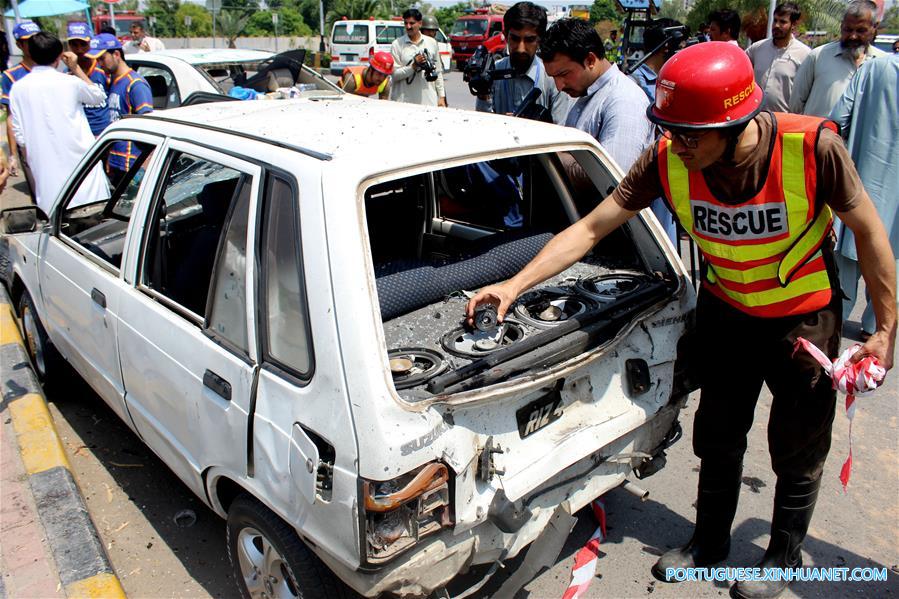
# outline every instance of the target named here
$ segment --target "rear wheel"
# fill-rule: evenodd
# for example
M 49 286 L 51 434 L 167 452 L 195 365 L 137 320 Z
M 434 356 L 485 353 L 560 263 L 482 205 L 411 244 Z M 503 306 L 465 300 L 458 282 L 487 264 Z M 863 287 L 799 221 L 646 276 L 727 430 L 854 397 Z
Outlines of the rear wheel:
M 229 510 L 227 522 L 227 542 L 232 571 L 243 598 L 248 599 L 300 598 L 307 599 L 335 599 L 356 597 L 306 546 L 299 538 L 294 530 L 275 514 L 249 495 L 242 495 L 234 501 Z
M 23 291 L 18 307 L 23 337 L 28 354 L 32 361 L 36 374 L 42 383 L 49 383 L 52 377 L 62 376 L 63 359 L 49 339 L 37 313 L 32 299 L 27 291 Z

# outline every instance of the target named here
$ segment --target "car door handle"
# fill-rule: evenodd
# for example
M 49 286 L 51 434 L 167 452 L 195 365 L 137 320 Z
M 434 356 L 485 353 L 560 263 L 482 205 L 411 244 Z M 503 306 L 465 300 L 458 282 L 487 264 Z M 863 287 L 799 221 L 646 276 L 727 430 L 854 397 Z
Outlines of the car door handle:
M 107 305 L 106 302 L 106 298 L 104 294 L 97 289 L 93 287 L 91 294 L 92 301 L 101 307 L 105 309 Z
M 225 379 L 208 369 L 204 372 L 203 380 L 203 384 L 218 395 L 227 401 L 231 401 L 231 385 Z

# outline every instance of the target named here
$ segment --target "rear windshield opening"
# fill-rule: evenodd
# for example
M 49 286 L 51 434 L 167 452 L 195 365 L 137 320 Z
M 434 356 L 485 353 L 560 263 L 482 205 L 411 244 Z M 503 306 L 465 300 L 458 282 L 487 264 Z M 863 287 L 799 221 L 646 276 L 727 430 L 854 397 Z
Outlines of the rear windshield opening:
M 522 269 L 555 235 L 592 208 L 613 189 L 615 181 L 591 152 L 576 151 L 539 154 L 480 162 L 420 174 L 371 186 L 365 192 L 365 209 L 381 313 L 389 351 L 412 347 L 438 353 L 445 371 L 476 360 L 501 346 L 513 344 L 542 330 L 539 315 L 556 311 L 548 305 L 532 314 L 538 304 L 556 301 L 550 296 L 536 298 L 536 305 L 510 312 L 508 329 L 493 347 L 493 341 L 466 337 L 463 316 L 469 294 L 487 285 L 508 279 Z M 551 288 L 557 296 L 577 295 L 575 286 L 594 277 L 625 272 L 629 280 L 650 279 L 657 265 L 649 265 L 634 239 L 646 239 L 644 226 L 638 222 L 618 229 L 597 245 L 591 253 L 540 288 Z M 599 300 L 587 298 L 571 302 L 571 310 L 578 305 L 588 310 L 599 306 Z M 563 310 L 557 321 L 576 315 Z M 632 235 L 634 226 L 643 229 L 643 235 Z

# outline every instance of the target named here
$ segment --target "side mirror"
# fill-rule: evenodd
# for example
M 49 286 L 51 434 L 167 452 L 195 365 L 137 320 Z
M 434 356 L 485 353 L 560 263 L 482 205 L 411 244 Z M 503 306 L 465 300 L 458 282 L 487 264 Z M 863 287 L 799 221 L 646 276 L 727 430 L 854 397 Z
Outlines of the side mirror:
M 0 211 L 0 232 L 8 234 L 14 234 L 34 232 L 39 226 L 43 226 L 49 222 L 49 217 L 38 206 L 26 206 L 11 208 Z

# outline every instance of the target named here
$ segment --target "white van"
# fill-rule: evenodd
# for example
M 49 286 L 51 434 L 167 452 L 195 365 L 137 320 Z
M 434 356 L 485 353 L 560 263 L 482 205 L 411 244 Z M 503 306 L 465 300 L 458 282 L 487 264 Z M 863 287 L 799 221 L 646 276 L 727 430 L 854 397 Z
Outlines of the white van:
M 341 75 L 345 67 L 367 65 L 369 59 L 375 52 L 382 51 L 390 52 L 392 41 L 405 34 L 403 21 L 369 19 L 371 20 L 343 20 L 335 22 L 332 28 L 330 40 L 331 56 L 330 71 L 332 75 Z M 438 29 L 436 37 L 438 44 L 442 69 L 446 72 L 450 70 L 452 50 L 448 39 L 442 30 Z

